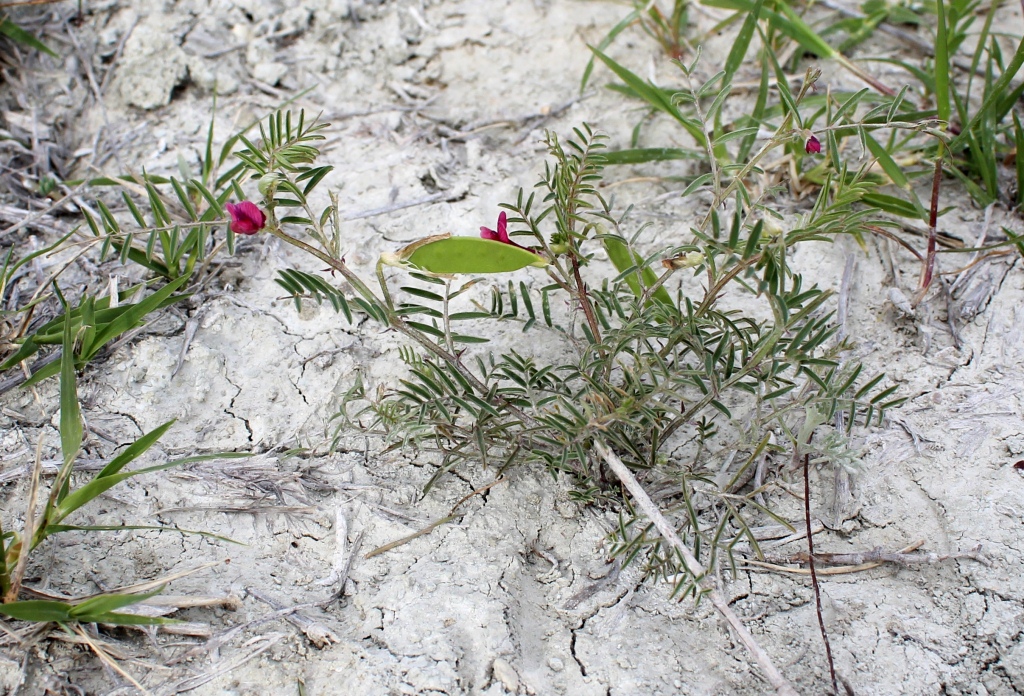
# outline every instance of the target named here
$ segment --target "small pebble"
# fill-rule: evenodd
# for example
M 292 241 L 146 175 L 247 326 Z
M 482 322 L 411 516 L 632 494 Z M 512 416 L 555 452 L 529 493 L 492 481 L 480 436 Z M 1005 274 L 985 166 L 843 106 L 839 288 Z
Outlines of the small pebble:
M 564 665 L 563 661 L 559 658 L 555 657 L 551 657 L 548 661 L 548 665 L 551 670 L 555 672 L 560 672 L 564 669 Z
M 492 666 L 494 678 L 502 683 L 502 684 L 507 691 L 514 694 L 519 692 L 519 680 L 518 675 L 513 667 L 505 660 L 501 658 L 496 658 Z

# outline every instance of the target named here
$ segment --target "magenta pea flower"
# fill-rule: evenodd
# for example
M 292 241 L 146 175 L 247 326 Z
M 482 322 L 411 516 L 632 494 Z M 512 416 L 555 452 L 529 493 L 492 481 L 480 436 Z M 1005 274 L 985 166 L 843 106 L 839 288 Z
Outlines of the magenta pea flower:
M 507 231 L 507 214 L 503 210 L 499 215 L 497 223 L 497 230 L 495 231 L 483 226 L 480 227 L 480 238 L 496 241 L 514 246 L 537 254 L 536 250 L 524 247 L 511 240 Z
M 231 218 L 230 227 L 231 231 L 237 234 L 250 235 L 255 234 L 265 226 L 267 216 L 255 204 L 249 201 L 242 201 L 237 204 L 226 203 L 225 207 Z
M 810 133 L 805 145 L 805 152 L 809 154 L 817 154 L 821 152 L 821 144 L 817 137 Z
M 503 210 L 499 215 L 497 226 L 497 231 L 488 228 L 483 226 L 480 227 L 480 234 L 481 238 L 501 242 L 507 244 L 514 244 L 510 239 L 507 232 L 507 214 Z

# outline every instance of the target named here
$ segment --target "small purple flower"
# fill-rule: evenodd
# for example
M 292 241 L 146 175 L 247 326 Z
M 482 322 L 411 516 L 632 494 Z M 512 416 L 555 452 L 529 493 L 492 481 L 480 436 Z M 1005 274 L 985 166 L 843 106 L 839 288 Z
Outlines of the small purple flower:
M 480 238 L 496 241 L 514 246 L 537 254 L 536 250 L 525 247 L 516 243 L 510 239 L 507 230 L 507 213 L 503 211 L 499 214 L 496 231 L 483 226 L 480 227 Z
M 230 228 L 235 234 L 251 235 L 255 234 L 265 226 L 266 216 L 255 204 L 249 201 L 242 201 L 237 204 L 226 203 L 225 207 L 231 218 Z
M 805 152 L 809 154 L 817 154 L 821 152 L 821 144 L 817 137 L 810 133 L 805 145 Z

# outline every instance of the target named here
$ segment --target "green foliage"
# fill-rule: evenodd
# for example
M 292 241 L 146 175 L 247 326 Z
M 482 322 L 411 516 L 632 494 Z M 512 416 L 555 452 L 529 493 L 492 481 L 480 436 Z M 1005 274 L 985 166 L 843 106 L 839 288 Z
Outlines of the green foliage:
M 0 34 L 36 50 L 49 55 L 55 58 L 59 58 L 58 54 L 47 46 L 35 36 L 15 23 L 6 16 L 0 16 Z
M 623 239 L 607 234 L 602 236 L 604 247 L 610 259 L 620 274 L 616 279 L 624 278 L 633 294 L 638 298 L 642 298 L 653 289 L 653 298 L 665 305 L 672 305 L 672 300 L 667 290 L 659 284 L 655 271 L 636 254 Z
M 64 334 L 69 326 L 75 340 L 63 348 L 72 352 L 76 369 L 81 369 L 96 356 L 99 351 L 118 336 L 142 324 L 147 316 L 163 307 L 185 298 L 189 295 L 173 294 L 188 280 L 188 276 L 181 276 L 145 298 L 135 303 L 110 307 L 110 297 L 98 298 L 85 296 L 78 306 L 72 309 L 66 306 L 62 314 L 40 327 L 24 339 L 18 350 L 0 365 L 0 370 L 9 370 L 36 353 L 42 345 L 64 343 Z M 59 363 L 50 363 L 33 374 L 24 384 L 29 387 L 57 373 L 60 368 Z M 120 293 L 119 302 L 128 299 L 144 286 L 139 285 Z
M 629 466 L 663 482 L 665 503 L 674 510 L 681 535 L 712 568 L 743 539 L 757 548 L 751 529 L 756 520 L 777 517 L 771 508 L 771 482 L 751 486 L 754 471 L 767 458 L 784 458 L 804 445 L 794 434 L 788 442 L 773 442 L 770 433 L 800 433 L 811 412 L 830 460 L 849 465 L 856 456 L 844 456 L 845 433 L 880 419 L 901 401 L 879 376 L 865 379 L 859 365 L 838 361 L 845 344 L 836 341 L 828 292 L 806 284 L 787 262 L 794 245 L 862 234 L 867 225 L 882 224 L 858 204 L 871 188 L 866 171 L 830 174 L 812 211 L 788 232 L 779 228 L 765 202 L 739 184 L 771 148 L 786 148 L 792 141 L 789 125 L 806 90 L 790 97 L 774 138 L 742 166 L 731 166 L 724 148 L 721 169 L 694 181 L 683 195 L 694 196 L 707 187 L 714 201 L 700 227 L 690 230 L 689 243 L 640 251 L 642 227 L 629 235 L 622 229 L 632 221 L 613 216 L 598 187 L 604 166 L 603 137 L 584 124 L 566 140 L 548 133 L 549 160 L 533 194 L 523 191 L 508 205 L 509 223 L 534 240 L 546 266 L 524 270 L 543 282 L 503 281 L 491 287 L 489 307 L 482 304 L 476 278 L 461 279 L 459 272 L 490 272 L 479 264 L 467 264 L 432 236 L 386 257 L 397 269 L 378 263 L 375 292 L 329 246 L 337 232 L 335 215 L 310 213 L 303 222 L 309 242 L 273 226 L 269 232 L 309 253 L 341 274 L 355 295 L 349 296 L 317 276 L 291 269 L 277 280 L 296 299 L 328 300 L 350 318 L 353 301 L 373 319 L 411 339 L 400 353 L 408 371 L 394 382 L 370 390 L 359 377 L 344 396 L 338 430 L 354 425 L 385 436 L 394 446 L 436 453 L 437 467 L 428 489 L 447 473 L 476 461 L 499 472 L 523 462 L 541 463 L 553 476 L 570 475 L 579 501 L 617 500 L 618 487 L 609 483 L 590 451 L 595 436 L 610 444 Z M 696 589 L 677 558 L 627 506 L 612 550 L 627 560 L 643 559 L 650 574 L 672 578 L 682 596 Z M 290 151 L 307 131 L 276 125 L 273 132 L 292 134 L 255 143 L 243 157 L 255 174 L 265 177 L 277 151 Z M 484 327 L 495 322 L 548 333 L 557 349 L 533 351 L 534 338 L 488 350 Z M 456 274 L 437 277 L 398 263 L 433 245 L 438 254 L 419 266 Z M 693 124 L 701 133 L 713 133 L 718 105 L 694 109 Z M 761 309 L 748 312 L 721 306 L 725 293 L 747 295 Z M 684 293 L 677 274 L 687 271 L 704 277 L 701 291 Z M 707 83 L 690 91 L 692 104 L 721 95 Z M 308 170 L 280 168 L 281 186 Z M 869 127 L 828 118 L 854 135 Z M 603 249 L 614 268 L 601 268 L 592 258 Z M 396 291 L 387 273 L 398 274 L 402 282 Z M 271 123 L 289 123 L 278 114 Z
M 207 266 L 225 244 L 233 252 L 235 234 L 227 228 L 223 242 L 214 244 L 214 235 L 225 220 L 224 204 L 233 196 L 245 198 L 236 180 L 243 167 L 237 164 L 224 173 L 220 173 L 237 143 L 245 137 L 240 133 L 228 139 L 217 156 L 213 155 L 214 113 L 207 132 L 206 146 L 196 173 L 182 160 L 178 161 L 181 178 L 153 176 L 145 172 L 140 176 L 103 177 L 88 182 L 95 186 L 116 186 L 121 188 L 121 197 L 137 229 L 127 229 L 101 200 L 95 201 L 100 214 L 97 221 L 87 208 L 82 211 L 89 228 L 96 239 L 101 242 L 101 259 L 113 250 L 123 263 L 134 262 L 171 282 L 183 277 L 191 279 L 197 269 Z M 149 209 L 148 220 L 139 202 Z
M 15 351 L 0 363 L 0 370 L 11 370 L 36 354 L 44 346 L 61 344 L 66 316 L 72 320 L 75 369 L 82 369 L 117 337 L 143 324 L 151 314 L 190 295 L 177 291 L 198 280 L 222 247 L 233 250 L 234 236 L 228 229 L 220 242 L 214 241 L 218 228 L 226 228 L 223 204 L 232 196 L 243 197 L 237 179 L 244 166 L 239 163 L 221 172 L 242 135 L 231 136 L 215 155 L 212 116 L 198 173 L 192 172 L 184 161 L 178 161 L 181 179 L 144 174 L 96 178 L 90 185 L 120 187 L 120 197 L 132 221 L 122 222 L 101 199 L 94 200 L 96 214 L 87 205 L 80 208 L 92 240 L 100 249 L 101 261 L 114 252 L 123 263 L 136 263 L 157 277 L 119 292 L 116 303 L 109 296 L 98 298 L 85 291 L 73 308 L 67 306 L 54 278 L 53 291 L 64 306 L 61 314 L 30 331 L 28 318 L 49 296 L 37 292 L 33 301 L 13 311 L 3 309 L 3 317 L 11 326 L 18 320 L 19 332 L 7 337 Z M 14 260 L 14 248 L 7 254 L 0 278 L 0 290 L 4 296 L 23 268 L 29 261 L 63 248 L 78 229 L 49 246 Z M 23 385 L 29 387 L 59 372 L 59 362 L 45 362 Z M 135 303 L 126 303 L 147 287 L 162 282 L 162 287 Z
M 169 623 L 173 621 L 120 613 L 116 610 L 153 596 L 105 593 L 78 603 L 43 600 L 18 601 L 18 597 L 28 558 L 36 548 L 52 535 L 74 531 L 89 533 L 135 529 L 166 530 L 181 533 L 185 531 L 170 527 L 117 525 L 107 526 L 64 524 L 68 517 L 113 487 L 132 477 L 164 470 L 187 463 L 241 455 L 227 454 L 201 455 L 128 471 L 126 467 L 143 455 L 167 432 L 173 421 L 164 424 L 133 442 L 86 482 L 75 487 L 73 480 L 74 466 L 81 451 L 84 432 L 75 376 L 76 360 L 74 348 L 75 336 L 84 332 L 71 313 L 66 311 L 62 323 L 62 358 L 58 366 L 60 374 L 60 435 L 62 462 L 39 511 L 35 508 L 42 485 L 38 461 L 32 477 L 28 507 L 23 531 L 0 531 L 0 613 L 16 619 L 41 622 L 95 622 L 119 625 Z
M 685 88 L 681 91 L 652 86 L 605 54 L 614 41 L 631 26 L 638 25 L 664 48 L 663 31 L 654 31 L 639 4 L 592 51 L 624 84 L 610 86 L 672 117 L 701 148 L 709 150 L 723 167 L 733 157 L 722 148 L 725 137 L 739 139 L 738 166 L 748 157 L 757 130 L 775 130 L 779 124 L 765 102 L 770 92 L 769 77 L 773 72 L 785 109 L 801 128 L 812 128 L 823 111 L 801 118 L 789 90 L 786 73 L 795 70 L 795 61 L 786 67 L 778 63 L 788 41 L 794 42 L 805 52 L 834 61 L 873 88 L 856 99 L 863 109 L 838 109 L 844 97 L 826 94 L 822 107 L 840 118 L 828 122 L 837 140 L 829 149 L 831 170 L 841 171 L 839 154 L 847 149 L 850 132 L 841 126 L 889 127 L 891 138 L 865 138 L 863 129 L 857 132 L 864 153 L 876 158 L 887 176 L 876 184 L 877 189 L 893 183 L 900 192 L 864 191 L 860 202 L 889 214 L 927 221 L 928 206 L 915 199 L 913 181 L 932 172 L 928 160 L 944 158 L 946 171 L 958 179 L 980 206 L 1011 197 L 1001 185 L 1000 162 L 1016 151 L 1017 132 L 1009 116 L 1024 87 L 1018 75 L 1024 63 L 1024 36 L 1011 37 L 1018 48 L 1006 59 L 991 28 L 999 2 L 981 11 L 979 0 L 945 0 L 917 9 L 877 2 L 864 3 L 863 13 L 845 10 L 823 22 L 809 23 L 794 4 L 781 0 L 702 0 L 703 4 L 735 13 L 714 28 L 717 32 L 731 25 L 739 27 L 723 70 L 701 89 Z M 934 27 L 934 58 L 923 56 L 921 61 L 885 59 L 906 69 L 933 98 L 934 108 L 917 113 L 906 104 L 906 89 L 897 92 L 876 79 L 843 54 L 873 34 L 884 20 Z M 705 118 L 684 108 L 678 97 L 690 94 L 684 102 L 698 109 L 702 101 L 729 97 L 732 79 L 751 52 L 755 35 L 760 39 L 761 86 L 751 114 L 726 124 L 712 114 Z M 632 148 L 609 154 L 608 163 L 625 164 L 687 158 L 689 150 L 677 148 L 638 148 L 640 123 L 633 132 Z M 789 148 L 801 179 L 819 185 L 824 183 L 822 165 L 805 168 L 803 153 L 795 146 Z M 687 37 L 682 26 L 674 45 L 701 44 L 702 37 Z M 708 149 L 705 134 L 697 125 L 707 120 L 715 146 Z M 978 16 L 985 17 L 980 31 L 973 27 Z M 804 104 L 814 108 L 820 96 Z M 922 166 L 906 165 L 917 160 Z
M 145 594 L 127 594 L 109 593 L 81 601 L 75 604 L 51 600 L 26 600 L 0 604 L 0 613 L 14 619 L 39 623 L 52 622 L 63 624 L 75 622 L 86 623 L 101 623 L 111 625 L 164 625 L 180 623 L 178 620 L 119 612 L 117 610 L 143 601 L 159 593 L 161 589 Z

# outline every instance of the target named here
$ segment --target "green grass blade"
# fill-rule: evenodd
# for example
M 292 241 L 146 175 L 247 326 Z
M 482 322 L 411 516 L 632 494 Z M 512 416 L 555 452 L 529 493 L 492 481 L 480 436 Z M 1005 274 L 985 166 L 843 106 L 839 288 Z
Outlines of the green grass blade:
M 602 153 L 603 165 L 617 165 L 636 164 L 659 161 L 682 160 L 705 160 L 707 156 L 706 152 L 700 152 L 695 150 L 679 148 L 634 148 L 630 149 Z
M 635 9 L 614 26 L 597 46 L 598 50 L 603 51 L 612 43 L 617 36 L 639 18 L 639 12 Z M 580 90 L 581 93 L 585 90 L 594 67 L 594 58 L 592 55 L 584 71 L 581 81 Z
M 209 183 L 210 179 L 215 167 L 214 163 L 213 152 L 214 128 L 217 108 L 217 95 L 216 90 L 214 90 L 211 109 L 210 122 L 208 127 L 203 160 L 201 163 L 201 177 L 203 182 Z
M 59 58 L 59 55 L 43 43 L 32 34 L 5 17 L 0 22 L 0 33 L 16 41 L 24 44 L 39 51 L 43 52 L 55 58 Z
M 686 118 L 673 103 L 670 97 L 663 91 L 645 81 L 601 52 L 598 48 L 590 47 L 594 54 L 635 92 L 637 96 L 654 108 L 668 114 L 677 120 L 702 147 L 706 147 L 706 135 L 701 127 L 691 119 Z
M 768 95 L 770 91 L 769 86 L 770 74 L 769 61 L 762 58 L 761 63 L 761 79 L 759 88 L 751 116 L 753 123 L 759 124 L 763 121 L 767 102 Z M 736 162 L 746 162 L 755 143 L 756 139 L 756 134 L 748 136 L 743 140 L 739 147 Z
M 144 474 L 167 469 L 180 465 L 183 460 L 177 460 L 137 470 L 112 474 L 102 478 L 98 478 L 68 493 L 54 509 L 48 520 L 53 523 L 59 523 L 70 514 L 88 503 L 106 491 L 127 479 Z
M 103 594 L 83 601 L 74 605 L 70 612 L 71 617 L 83 621 L 85 616 L 109 613 L 141 602 L 158 594 L 163 590 L 162 586 L 153 591 L 141 594 Z
M 0 371 L 8 370 L 30 357 L 38 351 L 39 346 L 30 335 L 25 341 L 14 355 L 10 357 L 0 365 Z
M 991 4 L 983 26 L 981 31 L 978 35 L 975 46 L 980 47 L 985 46 L 988 42 L 992 25 L 996 12 L 999 7 L 1000 3 L 996 2 Z M 971 68 L 968 74 L 967 86 L 965 92 L 966 97 L 969 101 L 972 90 L 973 80 L 978 68 L 982 56 L 985 52 L 981 50 L 975 50 L 971 62 Z M 991 52 L 989 56 L 991 60 Z
M 32 387 L 50 377 L 56 375 L 60 372 L 60 362 L 54 362 L 44 366 L 37 371 L 21 385 L 22 390 Z
M 83 428 L 76 384 L 73 326 L 71 314 L 66 306 L 60 372 L 60 437 L 64 467 L 68 467 L 80 450 L 83 438 Z
M 948 123 L 951 113 L 951 107 L 949 83 L 949 71 L 950 65 L 948 47 L 948 30 L 944 0 L 936 0 L 937 23 L 935 53 L 935 86 L 936 106 L 939 119 Z
M 1016 113 L 1013 113 L 1014 133 L 1014 138 L 1016 151 L 1015 164 L 1017 184 L 1017 204 L 1019 208 L 1024 206 L 1024 128 L 1022 128 L 1020 120 Z
M 1022 38 L 1011 60 L 1002 74 L 996 81 L 985 98 L 982 105 L 959 135 L 949 143 L 949 150 L 956 152 L 966 144 L 968 133 L 974 130 L 989 111 L 994 109 L 996 118 L 1000 120 L 1012 107 L 1012 102 L 1003 110 L 1005 96 L 1009 93 L 1018 93 L 1024 88 L 1023 84 L 1013 90 L 1009 90 L 1013 79 L 1024 64 L 1024 38 Z
M 631 269 L 638 269 L 642 261 L 623 240 L 611 235 L 607 235 L 600 237 L 610 259 L 621 274 Z M 641 298 L 646 289 L 654 285 L 658 280 L 657 275 L 649 266 L 644 266 L 640 272 L 640 279 L 638 280 L 636 271 L 629 273 L 624 279 L 636 297 Z M 663 286 L 654 291 L 653 299 L 667 306 L 672 306 L 671 296 Z
M 95 614 L 84 617 L 78 617 L 76 620 L 87 623 L 98 623 L 115 626 L 136 625 L 168 625 L 181 623 L 181 620 L 159 617 L 120 613 L 109 613 L 105 614 Z
M 70 613 L 73 606 L 62 602 L 46 600 L 28 600 L 0 604 L 0 613 L 18 620 L 37 622 L 66 622 L 71 620 Z
M 732 48 L 726 60 L 724 71 L 723 83 L 730 83 L 738 69 L 743 63 L 755 30 L 761 11 L 764 0 L 756 0 L 754 6 L 748 13 L 737 35 Z
M 176 420 L 172 419 L 139 438 L 130 445 L 114 459 L 105 466 L 94 478 L 102 478 L 117 473 L 126 465 L 144 453 L 174 424 Z
M 182 276 L 169 283 L 151 295 L 136 303 L 118 317 L 98 330 L 94 342 L 95 346 L 102 346 L 115 337 L 136 326 L 148 314 L 163 306 L 167 300 L 182 299 L 186 296 L 170 297 L 174 292 L 186 283 L 188 276 Z M 92 355 L 83 357 L 91 359 Z

